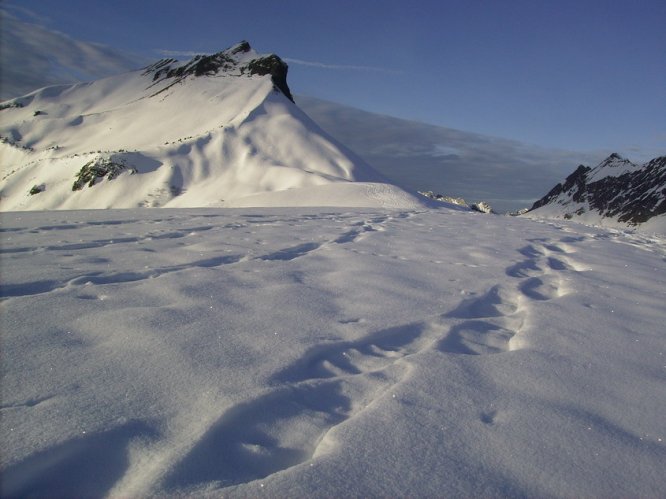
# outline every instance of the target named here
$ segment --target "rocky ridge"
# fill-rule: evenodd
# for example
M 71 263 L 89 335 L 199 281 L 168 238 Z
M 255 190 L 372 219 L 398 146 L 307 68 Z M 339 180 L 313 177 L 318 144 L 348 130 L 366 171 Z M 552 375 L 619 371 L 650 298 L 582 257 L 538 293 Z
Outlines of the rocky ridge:
M 173 80 L 172 84 L 176 84 L 188 77 L 212 76 L 221 74 L 232 76 L 259 76 L 270 75 L 275 88 L 279 89 L 289 100 L 294 101 L 287 83 L 288 65 L 275 54 L 256 56 L 248 41 L 242 41 L 236 45 L 212 55 L 197 55 L 192 59 L 184 64 L 172 58 L 163 59 L 145 68 L 144 75 L 153 75 L 152 79 L 156 83 L 169 79 Z M 158 92 L 164 92 L 168 87 L 164 87 Z
M 592 214 L 608 220 L 613 220 L 623 224 L 635 226 L 646 222 L 654 217 L 666 214 L 666 155 L 656 158 L 642 165 L 637 165 L 618 154 L 614 153 L 593 168 L 581 165 L 561 183 L 557 184 L 551 191 L 533 204 L 528 213 L 541 214 L 568 219 L 577 219 Z

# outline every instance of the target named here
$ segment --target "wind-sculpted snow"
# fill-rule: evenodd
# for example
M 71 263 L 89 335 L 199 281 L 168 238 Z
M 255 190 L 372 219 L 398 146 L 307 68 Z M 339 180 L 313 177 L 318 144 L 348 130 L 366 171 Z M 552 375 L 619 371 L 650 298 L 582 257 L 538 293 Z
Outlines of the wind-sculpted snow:
M 665 487 L 664 400 L 666 241 L 660 237 L 626 231 L 596 229 L 567 222 L 541 222 L 450 210 L 290 209 L 158 210 L 10 213 L 2 214 L 2 400 L 0 424 L 2 496 L 298 496 L 659 496 Z

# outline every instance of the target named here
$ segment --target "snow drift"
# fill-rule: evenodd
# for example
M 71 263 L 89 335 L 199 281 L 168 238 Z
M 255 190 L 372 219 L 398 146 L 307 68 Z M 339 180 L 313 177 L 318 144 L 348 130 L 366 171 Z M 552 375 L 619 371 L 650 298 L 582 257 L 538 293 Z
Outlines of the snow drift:
M 0 181 L 1 210 L 160 207 L 315 205 L 406 207 L 419 205 L 417 199 L 391 184 L 360 159 L 325 133 L 294 104 L 286 81 L 287 65 L 275 55 L 258 55 L 245 41 L 217 54 L 196 57 L 185 63 L 166 58 L 141 70 L 82 84 L 48 87 L 2 104 L 0 114 L 2 177 Z M 338 193 L 330 184 L 346 185 Z

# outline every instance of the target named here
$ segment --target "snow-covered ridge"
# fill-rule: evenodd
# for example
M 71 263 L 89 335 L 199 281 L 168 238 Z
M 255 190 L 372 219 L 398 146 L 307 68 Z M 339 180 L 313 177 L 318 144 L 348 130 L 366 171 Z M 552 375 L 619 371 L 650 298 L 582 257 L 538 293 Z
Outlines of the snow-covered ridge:
M 292 102 L 286 81 L 287 65 L 275 55 L 258 55 L 246 41 L 214 55 L 196 57 L 183 63 L 168 58 L 140 70 L 87 83 L 44 88 L 0 105 L 0 153 L 3 159 L 0 180 L 0 210 L 25 210 L 156 207 L 255 206 L 289 206 L 315 203 L 319 206 L 415 207 L 420 201 L 391 184 L 376 188 L 362 183 L 386 183 L 385 179 L 349 150 L 328 135 Z M 341 192 L 325 186 L 348 184 Z
M 613 154 L 593 168 L 581 164 L 563 183 L 557 184 L 546 196 L 535 202 L 527 216 L 572 219 L 583 222 L 604 225 L 613 225 L 644 226 L 659 232 L 666 232 L 666 155 L 656 158 L 642 165 L 637 165 L 617 154 Z

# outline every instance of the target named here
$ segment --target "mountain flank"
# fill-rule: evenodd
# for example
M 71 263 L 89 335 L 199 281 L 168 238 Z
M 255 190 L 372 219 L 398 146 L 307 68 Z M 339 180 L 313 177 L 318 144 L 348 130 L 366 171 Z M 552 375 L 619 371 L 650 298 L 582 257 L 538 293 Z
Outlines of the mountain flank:
M 666 156 L 661 156 L 641 165 L 637 165 L 615 153 L 614 153 L 593 168 L 581 165 L 570 175 L 534 204 L 527 213 L 528 216 L 542 216 L 550 218 L 561 218 L 602 224 L 636 226 L 643 224 L 656 218 L 664 218 L 666 214 Z
M 294 103 L 287 81 L 288 65 L 275 54 L 260 55 L 245 41 L 212 55 L 198 55 L 185 62 L 165 58 L 143 69 L 86 83 L 48 87 L 0 104 L 0 153 L 3 159 L 0 172 L 0 211 L 30 210 L 155 207 L 340 206 L 401 208 L 423 206 L 417 197 L 394 185 L 323 130 Z

